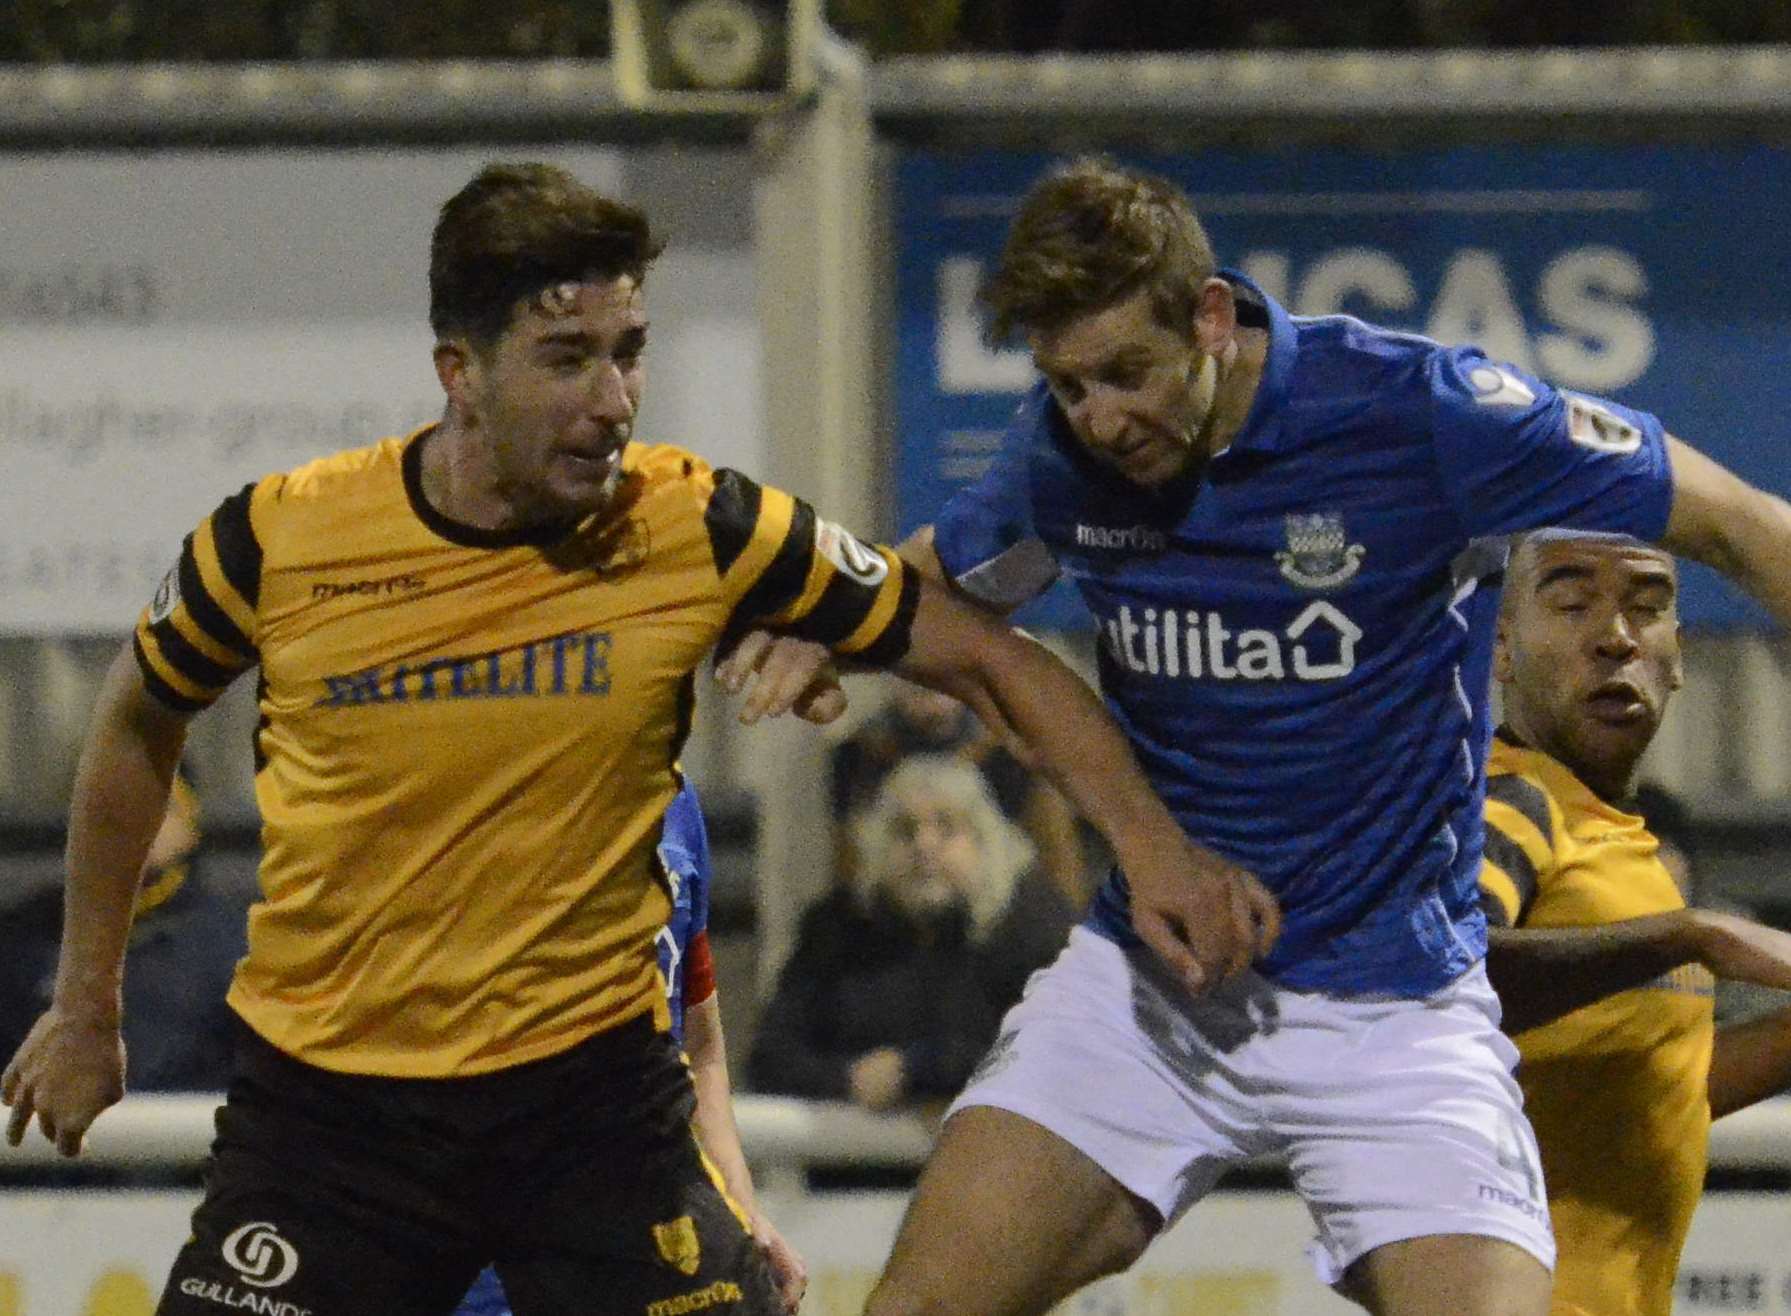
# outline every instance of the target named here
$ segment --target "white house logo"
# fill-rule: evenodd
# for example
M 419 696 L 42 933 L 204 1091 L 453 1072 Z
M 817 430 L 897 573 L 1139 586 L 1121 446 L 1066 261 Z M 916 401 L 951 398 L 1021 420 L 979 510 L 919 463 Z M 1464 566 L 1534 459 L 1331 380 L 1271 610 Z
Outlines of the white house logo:
M 1362 544 L 1350 544 L 1340 515 L 1327 512 L 1310 514 L 1290 514 L 1285 517 L 1286 550 L 1273 554 L 1281 575 L 1292 584 L 1310 590 L 1328 589 L 1347 582 L 1357 573 L 1366 550 Z
M 1103 625 L 1107 647 L 1117 664 L 1134 673 L 1154 677 L 1252 681 L 1294 679 L 1304 681 L 1332 680 L 1349 675 L 1356 667 L 1356 649 L 1365 632 L 1329 601 L 1315 600 L 1280 632 L 1257 628 L 1233 630 L 1218 611 L 1143 608 L 1138 614 L 1123 604 Z
M 1161 553 L 1167 548 L 1167 536 L 1164 532 L 1141 525 L 1126 527 L 1108 527 L 1078 523 L 1075 528 L 1075 542 L 1079 547 L 1147 553 Z
M 225 1239 L 222 1249 L 224 1261 L 237 1271 L 244 1283 L 257 1288 L 273 1288 L 288 1282 L 297 1271 L 299 1260 L 296 1249 L 279 1235 L 274 1224 L 266 1222 L 253 1222 L 240 1227 Z

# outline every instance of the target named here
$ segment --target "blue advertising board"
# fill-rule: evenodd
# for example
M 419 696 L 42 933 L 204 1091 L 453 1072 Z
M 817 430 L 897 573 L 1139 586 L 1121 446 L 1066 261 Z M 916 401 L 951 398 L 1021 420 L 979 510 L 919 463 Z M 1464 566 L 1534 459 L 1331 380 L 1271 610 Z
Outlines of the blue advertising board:
M 1345 313 L 1453 343 L 1473 342 L 1568 389 L 1615 398 L 1661 416 L 1670 430 L 1768 490 L 1791 496 L 1791 237 L 1791 152 L 1765 147 L 1502 146 L 1391 153 L 1340 148 L 1121 157 L 1176 181 L 1191 195 L 1224 265 L 1242 269 L 1297 314 Z M 899 434 L 898 519 L 904 533 L 930 518 L 951 492 L 982 473 L 1031 371 L 1023 349 L 987 345 L 973 297 L 1025 189 L 1056 157 L 988 150 L 961 154 L 910 152 L 898 163 L 896 210 L 898 316 L 895 411 Z M 1683 612 L 1689 623 L 1716 626 L 1764 624 L 1764 615 L 1708 570 L 1688 569 Z M 1033 624 L 1077 626 L 1080 606 L 1062 589 L 1026 616 Z

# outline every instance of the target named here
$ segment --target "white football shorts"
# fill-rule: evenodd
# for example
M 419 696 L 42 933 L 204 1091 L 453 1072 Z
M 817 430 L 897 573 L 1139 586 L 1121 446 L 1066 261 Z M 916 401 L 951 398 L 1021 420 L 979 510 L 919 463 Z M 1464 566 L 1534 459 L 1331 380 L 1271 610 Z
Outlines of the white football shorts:
M 1438 1234 L 1485 1235 L 1513 1242 L 1552 1270 L 1555 1256 L 1537 1147 L 1512 1072 L 1518 1053 L 1498 1028 L 1499 1005 L 1481 965 L 1427 999 L 1335 996 L 1288 990 L 1249 972 L 1198 998 L 1180 988 L 1146 948 L 1129 951 L 1080 926 L 1054 963 L 1034 975 L 994 1046 L 950 1110 L 989 1105 L 1017 1113 L 1065 1139 L 1161 1213 L 1166 1229 L 1207 1193 L 1226 1169 L 1252 1156 L 1283 1156 L 1317 1227 L 1310 1254 L 1322 1282 L 1334 1285 L 1352 1262 L 1385 1243 Z

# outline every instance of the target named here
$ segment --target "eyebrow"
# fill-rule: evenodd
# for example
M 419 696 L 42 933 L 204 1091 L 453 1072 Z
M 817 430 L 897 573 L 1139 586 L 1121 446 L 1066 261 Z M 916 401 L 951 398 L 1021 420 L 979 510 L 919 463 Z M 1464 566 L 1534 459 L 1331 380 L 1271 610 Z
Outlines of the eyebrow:
M 1534 586 L 1534 592 L 1539 593 L 1553 584 L 1565 580 L 1576 582 L 1592 578 L 1594 573 L 1590 567 L 1574 564 L 1563 564 L 1550 568 L 1539 576 Z
M 540 347 L 571 347 L 584 348 L 593 346 L 598 341 L 595 336 L 582 329 L 563 328 L 550 328 L 536 338 L 535 344 Z M 648 327 L 646 321 L 639 324 L 628 326 L 617 335 L 616 342 L 620 345 L 631 344 L 645 339 Z
M 1534 592 L 1540 593 L 1551 585 L 1561 581 L 1578 582 L 1592 578 L 1594 574 L 1592 567 L 1576 564 L 1562 564 L 1553 567 L 1542 573 L 1534 587 Z M 1638 567 L 1635 576 L 1630 583 L 1630 588 L 1664 588 L 1676 591 L 1676 579 L 1671 571 L 1661 566 Z
M 1129 345 L 1115 349 L 1106 355 L 1084 366 L 1080 366 L 1076 363 L 1057 361 L 1035 357 L 1035 365 L 1043 374 L 1075 376 L 1098 375 L 1120 367 L 1128 367 L 1136 363 L 1150 363 L 1151 355 L 1147 350 Z

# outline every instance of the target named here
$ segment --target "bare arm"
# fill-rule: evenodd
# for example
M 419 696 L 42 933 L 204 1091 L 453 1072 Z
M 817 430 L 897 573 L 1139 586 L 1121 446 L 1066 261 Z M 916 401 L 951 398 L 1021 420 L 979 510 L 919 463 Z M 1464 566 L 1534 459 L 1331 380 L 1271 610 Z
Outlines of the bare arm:
M 721 1174 L 730 1196 L 750 1215 L 757 1213 L 753 1186 L 734 1116 L 718 995 L 711 995 L 700 1003 L 687 1007 L 684 1016 L 684 1044 L 697 1101 L 694 1123 L 701 1144 Z
M 1489 929 L 1488 975 L 1502 1002 L 1504 1031 L 1514 1033 L 1545 1024 L 1608 996 L 1640 986 L 1681 965 L 1700 962 L 1718 978 L 1791 988 L 1791 935 L 1764 925 L 1708 910 L 1693 909 L 1641 917 L 1593 927 Z
M 143 864 L 165 816 L 170 785 L 186 737 L 187 719 L 157 703 L 145 688 L 128 643 L 105 676 L 78 769 L 70 818 L 66 866 L 63 939 L 51 1008 L 37 1022 L 0 1080 L 0 1098 L 12 1108 L 7 1127 L 8 1141 L 17 1146 L 35 1113 L 44 1132 L 64 1155 L 76 1155 L 91 1121 L 123 1094 L 123 1056 L 120 1038 L 123 967 L 134 898 Z
M 1193 990 L 1199 990 L 1242 968 L 1273 944 L 1280 922 L 1274 900 L 1253 876 L 1189 839 L 1150 786 L 1125 739 L 1092 690 L 1047 649 L 924 577 L 907 653 L 896 669 L 903 675 L 967 702 L 990 728 L 1008 729 L 1023 742 L 1036 762 L 1107 839 L 1132 885 L 1137 932 Z
M 757 1206 L 752 1180 L 735 1120 L 718 995 L 714 994 L 684 1010 L 684 1042 L 697 1102 L 694 1123 L 700 1144 L 716 1166 L 730 1195 L 748 1217 L 752 1234 L 765 1253 L 788 1312 L 795 1313 L 806 1285 L 806 1266 Z
M 1791 503 L 1752 486 L 1676 438 L 1668 437 L 1668 449 L 1674 484 L 1673 504 L 1663 545 L 1722 571 L 1768 608 L 1781 623 L 1791 625 Z
M 1709 1098 L 1713 1117 L 1717 1119 L 1784 1091 L 1791 1083 L 1791 1007 L 1717 1029 L 1709 1078 Z

